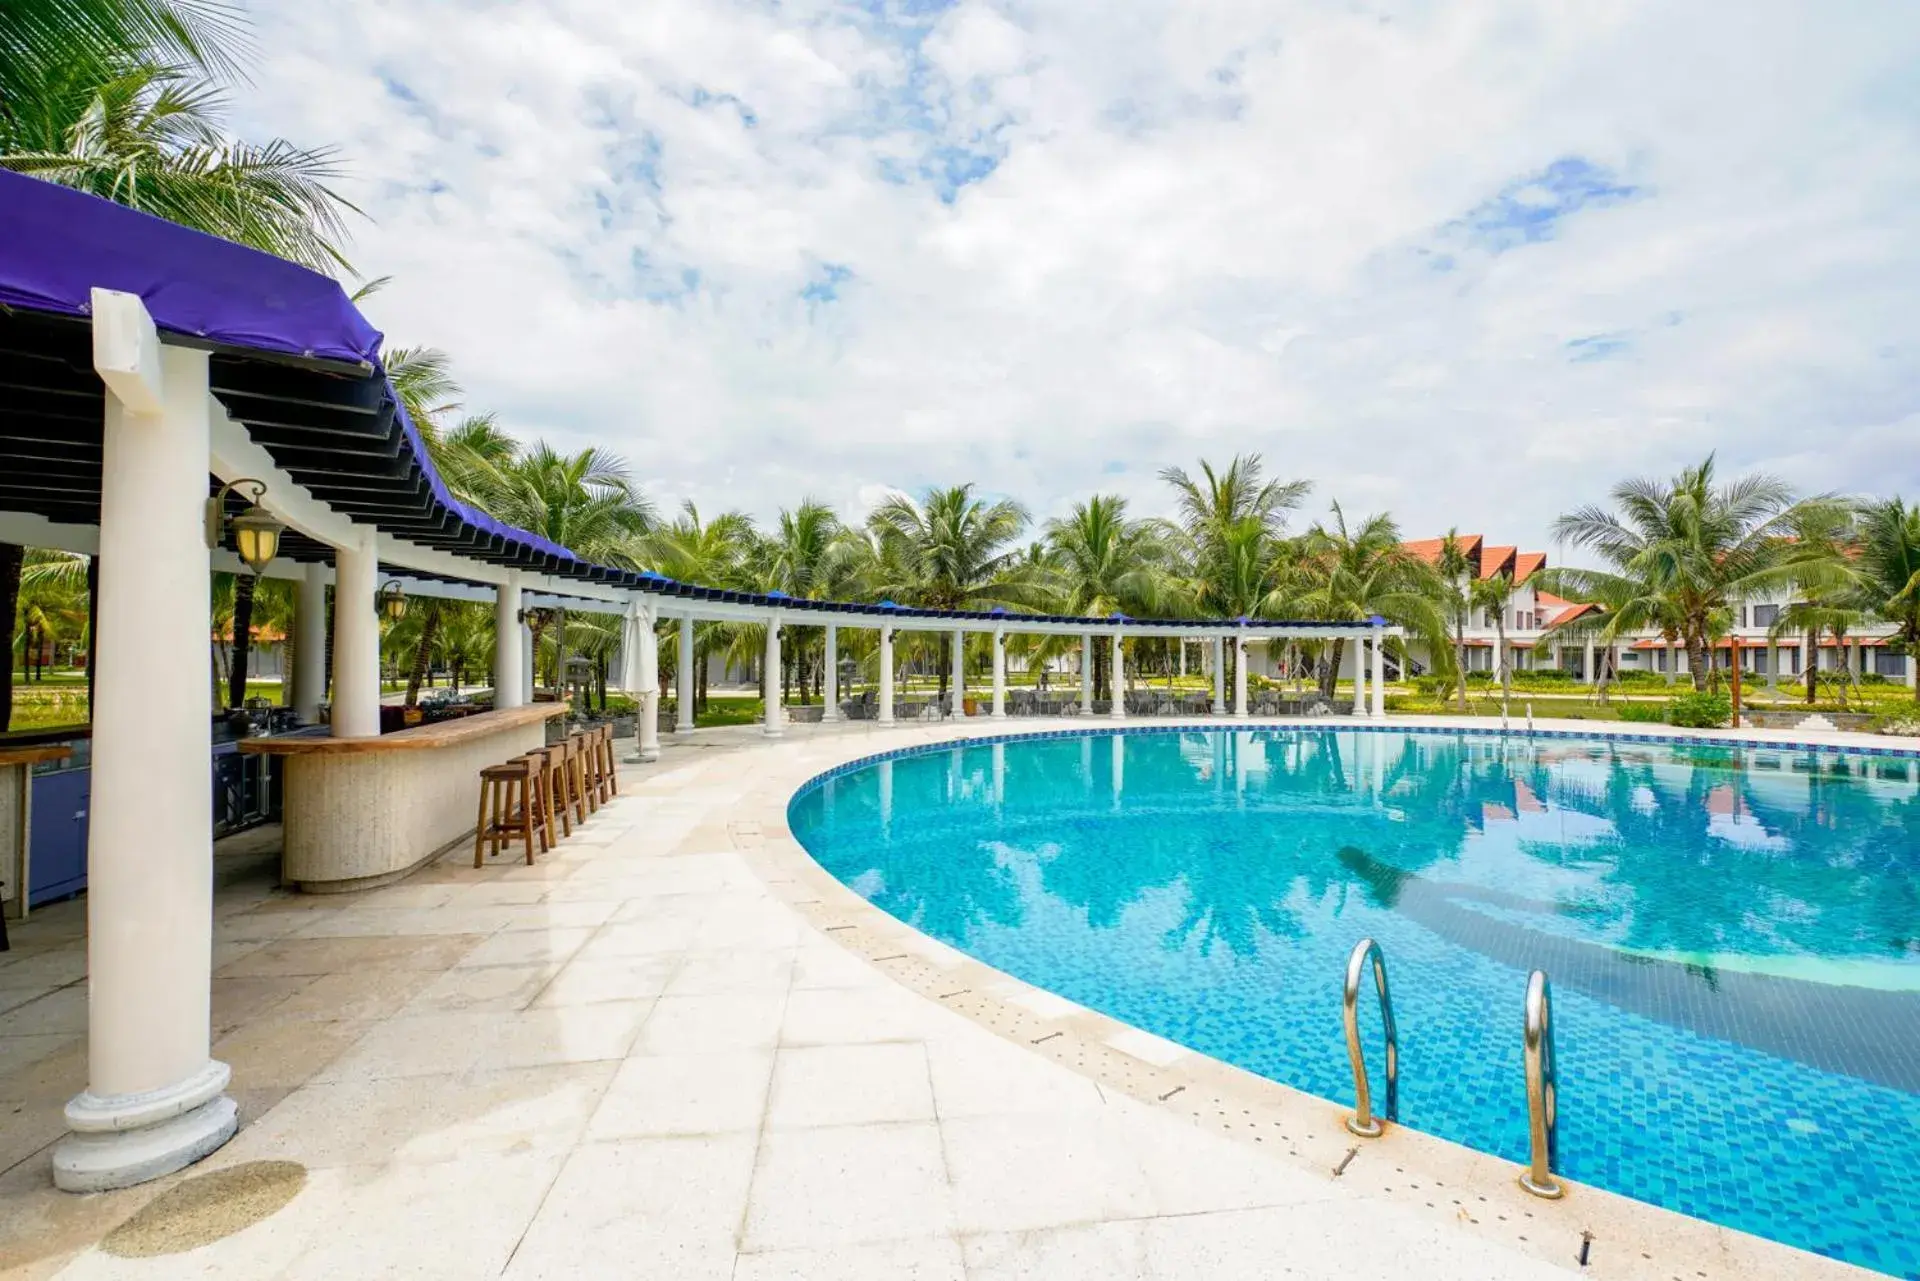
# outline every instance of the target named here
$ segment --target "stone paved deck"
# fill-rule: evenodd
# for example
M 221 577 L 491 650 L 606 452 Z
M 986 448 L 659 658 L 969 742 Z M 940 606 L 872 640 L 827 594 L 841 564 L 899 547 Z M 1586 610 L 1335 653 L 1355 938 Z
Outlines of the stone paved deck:
M 753 731 L 704 732 L 651 766 L 626 768 L 623 795 L 534 868 L 506 860 L 476 871 L 462 850 L 398 885 L 351 896 L 300 897 L 272 886 L 273 855 L 257 837 L 222 850 L 217 905 L 213 1052 L 232 1065 L 244 1126 L 234 1141 L 188 1175 L 272 1159 L 306 1166 L 307 1186 L 277 1214 L 208 1246 L 151 1258 L 118 1258 L 96 1246 L 107 1232 L 187 1175 L 112 1194 L 79 1198 L 53 1191 L 48 1164 L 64 1101 L 84 1085 L 84 914 L 76 903 L 35 914 L 0 967 L 0 1276 L 84 1278 L 637 1277 L 677 1281 L 869 1278 L 1458 1278 L 1462 1281 L 1586 1275 L 1460 1229 L 1432 1209 L 1220 1136 L 1051 1061 L 913 992 L 818 930 L 779 898 L 729 835 L 763 754 L 833 738 L 836 758 L 934 736 L 928 729 L 796 729 L 796 743 L 768 750 Z

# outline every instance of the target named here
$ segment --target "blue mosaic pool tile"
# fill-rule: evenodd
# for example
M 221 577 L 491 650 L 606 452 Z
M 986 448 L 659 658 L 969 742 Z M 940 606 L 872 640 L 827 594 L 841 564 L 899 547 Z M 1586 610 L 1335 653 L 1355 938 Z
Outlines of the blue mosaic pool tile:
M 1837 753 L 1801 745 L 1664 735 L 1501 734 L 1496 730 L 1238 724 L 1216 735 L 1177 726 L 1092 727 L 889 752 L 828 771 L 794 798 L 793 831 L 834 874 L 901 919 L 1008 972 L 1149 1031 L 1331 1099 L 1351 1102 L 1336 987 L 1352 942 L 1371 935 L 1387 953 L 1402 1041 L 1402 1121 L 1518 1162 L 1527 1148 L 1519 1008 L 1529 967 L 1552 973 L 1560 1057 L 1563 1173 L 1586 1182 L 1905 1278 L 1920 1271 L 1920 806 L 1906 748 Z M 1365 1010 L 1367 1044 L 1377 1046 L 1376 1015 Z

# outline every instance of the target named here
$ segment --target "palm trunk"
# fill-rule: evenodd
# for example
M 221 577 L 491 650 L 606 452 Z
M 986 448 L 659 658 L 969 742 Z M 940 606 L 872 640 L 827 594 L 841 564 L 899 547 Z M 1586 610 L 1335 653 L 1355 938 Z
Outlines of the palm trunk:
M 1339 674 L 1342 664 L 1345 643 L 1344 639 L 1335 639 L 1332 643 L 1329 660 L 1321 674 L 1320 683 L 1321 696 L 1331 701 L 1335 696 Z
M 418 706 L 420 690 L 430 667 L 432 647 L 436 639 L 441 621 L 441 603 L 437 598 L 428 602 L 409 671 L 404 703 L 408 707 Z
M 13 674 L 11 662 L 15 630 L 20 578 L 25 549 L 17 544 L 0 543 L 0 634 L 5 640 L 4 650 L 0 652 L 0 733 L 10 729 L 13 703 Z
M 1707 648 L 1703 635 L 1690 633 L 1685 639 L 1689 665 L 1689 674 L 1696 692 L 1705 692 L 1709 686 L 1709 672 L 1708 667 L 1710 652 Z
M 1809 628 L 1806 638 L 1807 662 L 1804 675 L 1806 687 L 1805 702 L 1810 706 L 1817 702 L 1817 684 L 1819 649 L 1819 629 Z
M 1510 701 L 1511 686 L 1512 657 L 1504 632 L 1504 610 L 1496 616 L 1496 634 L 1501 657 L 1500 672 L 1503 705 Z
M 232 633 L 227 704 L 230 709 L 244 707 L 246 696 L 246 685 L 251 647 L 251 634 L 254 597 L 257 580 L 251 575 L 236 575 L 231 629 Z
M 1456 691 L 1460 713 L 1465 714 L 1468 710 L 1468 699 L 1466 681 L 1466 649 L 1464 633 L 1465 621 L 1463 617 L 1456 615 L 1454 643 L 1456 664 Z

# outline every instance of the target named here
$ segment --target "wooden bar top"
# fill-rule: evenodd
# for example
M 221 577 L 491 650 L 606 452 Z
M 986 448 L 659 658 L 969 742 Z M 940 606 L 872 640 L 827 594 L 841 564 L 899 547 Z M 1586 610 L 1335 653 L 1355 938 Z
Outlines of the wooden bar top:
M 66 759 L 72 755 L 72 748 L 62 744 L 47 744 L 9 748 L 0 744 L 0 766 L 23 765 Z
M 287 756 L 320 755 L 356 755 L 408 751 L 432 751 L 565 714 L 570 710 L 566 703 L 542 703 L 481 713 L 434 724 L 418 726 L 385 735 L 339 739 L 322 735 L 270 736 L 238 740 L 237 747 L 242 753 Z

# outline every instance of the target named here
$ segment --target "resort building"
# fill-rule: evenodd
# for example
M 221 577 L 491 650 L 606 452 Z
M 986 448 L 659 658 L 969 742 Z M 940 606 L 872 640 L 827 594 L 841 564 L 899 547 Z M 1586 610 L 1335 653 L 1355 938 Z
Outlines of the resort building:
M 1481 534 L 1455 535 L 1470 568 L 1459 585 L 1464 590 L 1474 582 L 1504 581 L 1510 589 L 1499 618 L 1487 607 L 1471 607 L 1462 633 L 1468 672 L 1498 673 L 1504 660 L 1512 671 L 1560 670 L 1585 683 L 1593 683 L 1604 669 L 1617 674 L 1649 671 L 1676 681 L 1689 675 L 1685 646 L 1650 629 L 1637 631 L 1610 647 L 1596 644 L 1590 631 L 1572 624 L 1596 616 L 1598 606 L 1570 601 L 1545 590 L 1534 578 L 1548 563 L 1548 553 L 1488 544 Z M 1723 670 L 1730 665 L 1734 639 L 1738 640 L 1742 672 L 1770 682 L 1797 679 L 1813 661 L 1825 672 L 1851 667 L 1855 674 L 1914 684 L 1917 660 L 1892 648 L 1893 627 L 1872 624 L 1838 642 L 1828 633 L 1811 645 L 1806 637 L 1769 635 L 1791 598 L 1787 593 L 1768 593 L 1740 602 L 1729 636 L 1716 642 L 1714 663 Z M 1431 565 L 1439 565 L 1445 538 L 1407 541 L 1407 549 Z M 1422 643 L 1409 641 L 1416 673 L 1437 665 Z

